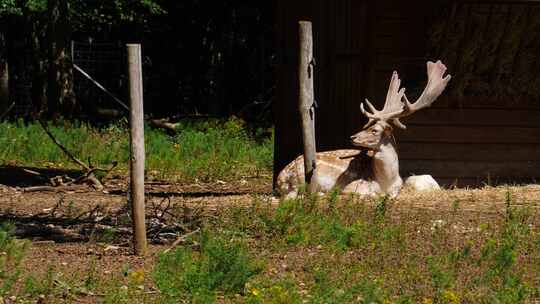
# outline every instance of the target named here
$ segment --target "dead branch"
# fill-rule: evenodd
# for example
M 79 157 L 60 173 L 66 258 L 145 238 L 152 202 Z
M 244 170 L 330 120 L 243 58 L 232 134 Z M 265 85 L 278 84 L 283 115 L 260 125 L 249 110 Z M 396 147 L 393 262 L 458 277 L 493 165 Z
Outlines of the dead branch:
M 34 186 L 23 188 L 22 191 L 27 193 L 34 192 L 46 192 L 44 191 L 51 192 L 66 192 L 87 189 L 87 187 L 85 187 L 81 186 L 77 187 L 73 185 L 61 185 L 57 186 Z
M 87 166 L 84 162 L 81 161 L 77 158 L 64 146 L 60 143 L 48 129 L 48 128 L 43 120 L 39 119 L 38 121 L 43 129 L 49 137 L 64 153 L 67 156 L 74 162 L 87 171 L 91 171 L 91 168 Z
M 21 169 L 24 171 L 22 172 L 28 173 L 32 175 L 39 176 L 40 176 L 42 175 L 38 172 L 25 168 Z
M 64 190 L 63 187 L 45 186 L 34 186 L 32 187 L 27 187 L 23 189 L 23 192 L 28 192 L 26 193 L 35 192 L 47 191 L 56 192 L 62 191 Z
M 176 133 L 178 131 L 177 128 L 178 128 L 180 124 L 178 123 L 172 123 L 167 119 L 153 119 L 149 120 L 151 126 L 158 128 L 159 128 L 174 132 Z
M 43 120 L 39 119 L 39 122 L 42 128 L 55 145 L 57 145 L 68 158 L 78 165 L 85 171 L 83 175 L 76 179 L 72 180 L 67 183 L 60 183 L 60 186 L 64 186 L 76 183 L 76 184 L 85 182 L 86 181 L 90 183 L 96 190 L 100 191 L 104 189 L 103 184 L 95 177 L 94 173 L 100 171 L 106 173 L 106 176 L 117 166 L 118 162 L 114 161 L 112 165 L 108 168 L 95 167 L 91 164 L 90 159 L 88 160 L 89 164 L 88 165 L 83 162 L 76 157 L 61 143 L 55 138 L 48 128 L 46 124 Z M 35 189 L 30 189 L 33 191 L 40 191 Z M 54 182 L 52 186 L 57 186 Z

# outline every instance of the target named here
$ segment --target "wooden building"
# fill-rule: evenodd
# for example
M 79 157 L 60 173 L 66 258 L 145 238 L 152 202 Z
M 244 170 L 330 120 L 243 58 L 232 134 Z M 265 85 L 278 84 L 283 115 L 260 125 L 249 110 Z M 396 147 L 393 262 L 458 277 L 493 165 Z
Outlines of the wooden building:
M 318 151 L 349 147 L 349 136 L 358 131 L 365 123 L 358 106 L 366 97 L 380 107 L 384 101 L 392 70 L 399 72 L 411 100 L 418 96 L 426 82 L 425 64 L 427 60 L 441 59 L 454 77 L 446 92 L 433 107 L 418 113 L 404 121 L 408 129 L 396 134 L 400 159 L 401 175 L 431 174 L 443 185 L 475 186 L 485 183 L 528 183 L 540 179 L 540 69 L 540 1 L 468 0 L 410 1 L 383 0 L 277 0 L 276 22 L 279 63 L 277 70 L 277 91 L 274 105 L 276 126 L 275 173 L 303 151 L 297 107 L 298 20 L 311 20 L 313 24 L 316 64 L 315 82 L 317 103 L 316 130 Z

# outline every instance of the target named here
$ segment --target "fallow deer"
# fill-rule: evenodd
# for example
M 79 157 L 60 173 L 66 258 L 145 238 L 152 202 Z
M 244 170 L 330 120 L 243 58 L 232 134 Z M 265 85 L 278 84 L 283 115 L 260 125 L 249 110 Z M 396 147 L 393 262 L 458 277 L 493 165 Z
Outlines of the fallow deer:
M 316 174 L 312 177 L 318 185 L 319 192 L 327 192 L 336 188 L 345 193 L 354 193 L 364 195 L 375 195 L 383 193 L 395 198 L 404 184 L 399 172 L 399 164 L 397 151 L 393 133 L 393 127 L 407 129 L 400 119 L 410 115 L 417 111 L 430 106 L 441 94 L 451 79 L 450 75 L 445 76 L 446 67 L 440 60 L 435 63 L 427 61 L 427 68 L 428 82 L 421 95 L 414 103 L 410 103 L 405 94 L 405 88 L 400 88 L 401 82 L 397 72 L 393 72 L 383 109 L 378 111 L 367 98 L 366 103 L 369 111 L 365 109 L 364 104 L 360 104 L 361 111 L 369 120 L 361 131 L 351 136 L 351 143 L 359 149 L 347 149 L 319 152 L 316 156 Z M 299 156 L 281 171 L 277 179 L 277 188 L 280 193 L 289 197 L 296 197 L 299 186 L 304 183 L 304 165 L 303 156 Z M 408 179 L 407 183 L 420 190 L 425 188 L 438 187 L 434 179 L 429 175 L 415 176 Z

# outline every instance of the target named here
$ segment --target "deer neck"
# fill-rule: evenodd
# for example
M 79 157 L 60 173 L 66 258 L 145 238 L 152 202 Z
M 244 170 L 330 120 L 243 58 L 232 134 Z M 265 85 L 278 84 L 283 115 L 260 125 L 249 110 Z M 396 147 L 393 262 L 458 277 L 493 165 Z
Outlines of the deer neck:
M 399 164 L 398 155 L 393 141 L 391 136 L 386 136 L 382 141 L 379 149 L 373 156 L 373 173 L 375 181 L 378 183 L 382 191 L 393 196 L 397 195 L 402 185 L 402 180 L 399 174 Z

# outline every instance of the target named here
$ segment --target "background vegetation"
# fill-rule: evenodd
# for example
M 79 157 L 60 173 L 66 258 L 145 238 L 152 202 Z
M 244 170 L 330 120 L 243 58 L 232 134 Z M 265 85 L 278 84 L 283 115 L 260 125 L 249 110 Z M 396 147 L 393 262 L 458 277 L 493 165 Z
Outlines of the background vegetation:
M 73 85 L 74 74 L 70 41 L 90 43 L 91 48 L 99 48 L 96 43 L 107 42 L 112 48 L 104 51 L 124 53 L 124 43 L 135 42 L 143 44 L 146 113 L 160 116 L 185 116 L 196 115 L 229 116 L 233 114 L 259 121 L 263 118 L 269 123 L 269 103 L 273 90 L 272 67 L 274 55 L 272 47 L 272 2 L 191 0 L 185 1 L 151 0 L 103 1 L 59 0 L 1 0 L 0 8 L 0 79 L 9 79 L 9 93 L 3 86 L 0 92 L 0 113 L 4 111 L 12 101 L 20 105 L 31 102 L 31 107 L 12 114 L 29 117 L 39 116 L 93 119 L 106 119 L 99 115 L 98 107 L 122 110 L 109 96 L 104 104 Z M 125 58 L 118 58 L 114 62 L 84 56 L 94 64 L 110 72 L 92 76 L 102 83 L 115 83 L 114 87 L 107 88 L 126 101 L 126 72 L 111 73 L 111 71 L 125 71 Z
M 149 177 L 171 180 L 213 182 L 217 180 L 239 180 L 243 178 L 262 177 L 267 179 L 271 176 L 273 156 L 273 135 L 262 134 L 262 129 L 251 129 L 240 119 L 232 118 L 227 120 L 212 119 L 201 121 L 185 120 L 180 123 L 177 134 L 170 135 L 161 130 L 146 128 L 146 166 Z M 94 165 L 108 167 L 115 161 L 119 162 L 118 174 L 122 175 L 127 171 L 129 162 L 129 131 L 126 125 L 118 124 L 100 128 L 93 127 L 84 123 L 72 123 L 66 121 L 62 124 L 50 126 L 50 132 L 78 158 L 85 161 L 90 160 Z M 20 122 L 16 123 L 0 122 L 0 165 L 10 165 L 72 169 L 79 169 L 47 136 L 39 124 Z

